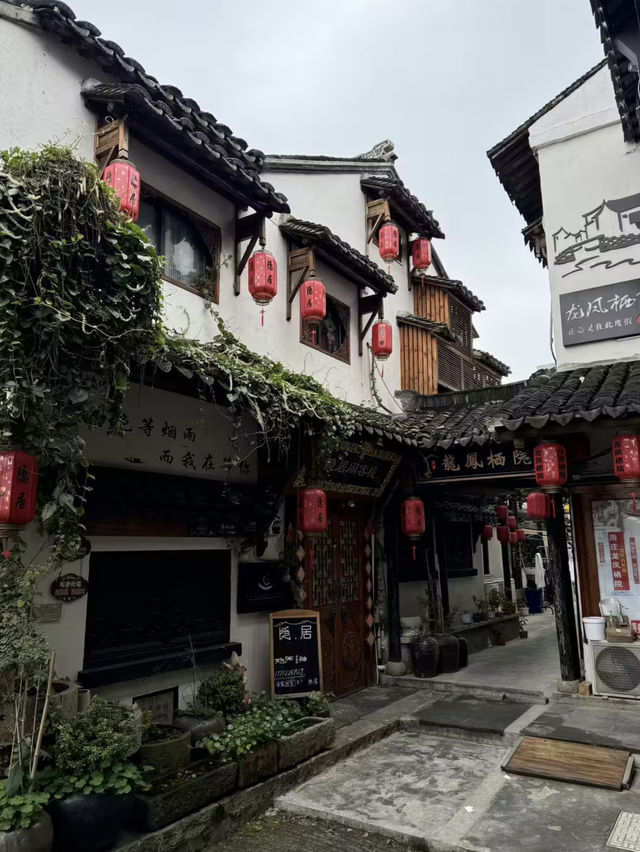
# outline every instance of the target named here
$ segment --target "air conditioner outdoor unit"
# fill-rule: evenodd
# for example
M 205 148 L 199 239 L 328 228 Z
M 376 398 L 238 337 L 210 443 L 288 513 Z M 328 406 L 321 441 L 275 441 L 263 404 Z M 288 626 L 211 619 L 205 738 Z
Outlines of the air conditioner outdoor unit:
M 593 694 L 615 697 L 629 697 L 640 698 L 640 642 L 629 644 L 617 644 L 604 641 L 591 641 L 590 646 L 592 658 L 593 682 Z

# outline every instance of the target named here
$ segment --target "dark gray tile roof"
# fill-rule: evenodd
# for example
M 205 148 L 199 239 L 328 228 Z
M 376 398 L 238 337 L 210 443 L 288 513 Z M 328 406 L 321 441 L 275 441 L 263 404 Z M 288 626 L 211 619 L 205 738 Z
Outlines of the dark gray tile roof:
M 529 128 L 539 119 L 581 86 L 604 66 L 605 62 L 601 61 L 548 102 L 513 131 L 504 139 L 492 147 L 487 153 L 490 162 L 509 197 L 529 225 L 541 219 L 543 214 L 539 170 L 538 163 L 529 145 Z
M 99 81 L 84 81 L 83 94 L 87 100 L 103 100 L 110 94 L 115 101 L 119 100 L 144 120 L 155 138 L 194 159 L 210 173 L 213 184 L 218 180 L 223 184 L 221 191 L 226 191 L 264 214 L 290 211 L 286 197 L 259 178 L 265 158 L 263 152 L 248 148 L 246 141 L 232 134 L 230 129 L 172 85 L 162 85 L 135 60 L 126 56 L 120 46 L 101 37 L 100 30 L 91 23 L 77 20 L 73 11 L 64 3 L 53 0 L 6 0 L 13 5 L 32 10 L 42 28 L 51 32 L 82 55 L 96 61 L 117 83 L 108 85 Z
M 511 368 L 491 354 L 483 350 L 473 349 L 473 356 L 475 360 L 486 365 L 488 367 L 501 375 L 506 376 L 511 373 Z
M 421 286 L 422 277 L 425 284 L 433 284 L 444 287 L 468 307 L 474 311 L 480 311 L 485 310 L 485 305 L 478 297 L 459 280 L 432 275 L 423 275 L 418 271 L 412 271 L 413 287 Z
M 638 71 L 633 71 L 628 58 L 621 50 L 620 38 L 632 33 L 637 40 L 640 36 L 640 13 L 638 5 L 631 0 L 591 0 L 591 5 L 596 25 L 599 29 L 604 51 L 611 75 L 618 109 L 620 114 L 625 139 L 629 142 L 640 142 L 640 96 Z
M 447 341 L 456 343 L 457 339 L 447 324 L 442 322 L 439 322 L 416 316 L 407 312 L 398 312 L 396 316 L 396 320 L 399 325 L 407 325 L 422 328 L 441 337 Z
M 437 220 L 433 217 L 433 211 L 427 209 L 406 187 L 399 177 L 382 174 L 371 174 L 361 177 L 361 185 L 364 190 L 377 197 L 389 198 L 394 204 L 404 221 L 400 223 L 426 237 L 445 238 Z
M 393 278 L 374 262 L 337 236 L 326 226 L 288 216 L 282 219 L 279 226 L 282 232 L 302 245 L 315 245 L 329 263 L 337 264 L 343 273 L 349 275 L 359 286 L 366 286 L 378 293 L 394 293 L 398 290 Z

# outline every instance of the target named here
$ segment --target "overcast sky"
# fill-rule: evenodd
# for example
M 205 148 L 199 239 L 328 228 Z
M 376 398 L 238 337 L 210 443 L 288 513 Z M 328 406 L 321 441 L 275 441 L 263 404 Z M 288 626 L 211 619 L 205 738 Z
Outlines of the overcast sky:
M 525 246 L 520 232 L 525 223 L 510 202 L 485 156 L 488 149 L 603 57 L 588 0 L 392 0 L 325 0 L 320 4 L 300 0 L 112 0 L 107 4 L 93 0 L 68 0 L 78 18 L 91 21 L 163 83 L 174 84 L 255 147 L 268 153 L 357 154 L 386 138 L 393 140 L 399 158 L 395 164 L 407 187 L 435 212 L 447 238 L 435 242 L 450 277 L 459 278 L 485 302 L 487 310 L 474 318 L 480 337 L 476 345 L 512 365 L 512 380 L 524 378 L 538 366 L 552 362 L 549 344 L 549 287 L 546 273 Z

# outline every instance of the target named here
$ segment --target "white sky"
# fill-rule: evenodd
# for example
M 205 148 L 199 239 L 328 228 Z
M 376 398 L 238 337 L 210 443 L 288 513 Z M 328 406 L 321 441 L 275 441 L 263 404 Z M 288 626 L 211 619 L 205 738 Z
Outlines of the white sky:
M 479 345 L 512 366 L 511 381 L 527 377 L 537 366 L 551 362 L 549 343 L 549 291 L 547 275 L 523 243 L 520 231 L 525 222 L 511 205 L 484 152 L 603 57 L 588 0 L 324 0 L 316 4 L 303 0 L 112 0 L 68 0 L 78 18 L 91 21 L 163 83 L 174 84 L 255 147 L 269 153 L 357 154 L 386 138 L 393 140 L 399 158 L 395 165 L 405 183 L 433 212 L 447 235 L 435 244 L 451 277 L 459 278 L 486 303 L 487 310 L 475 316 Z

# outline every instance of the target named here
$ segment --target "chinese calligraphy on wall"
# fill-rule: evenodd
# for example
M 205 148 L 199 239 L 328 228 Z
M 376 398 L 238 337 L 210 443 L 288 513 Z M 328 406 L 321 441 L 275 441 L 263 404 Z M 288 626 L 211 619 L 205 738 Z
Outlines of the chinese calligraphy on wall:
M 640 278 L 628 281 L 560 295 L 561 326 L 564 346 L 569 346 L 608 339 L 632 336 L 640 334 Z
M 454 448 L 441 454 L 431 454 L 426 457 L 426 468 L 424 479 L 457 477 L 462 478 L 473 478 L 483 476 L 500 474 L 533 473 L 533 462 L 531 453 L 527 450 L 514 447 L 510 445 L 493 445 L 480 448 Z

